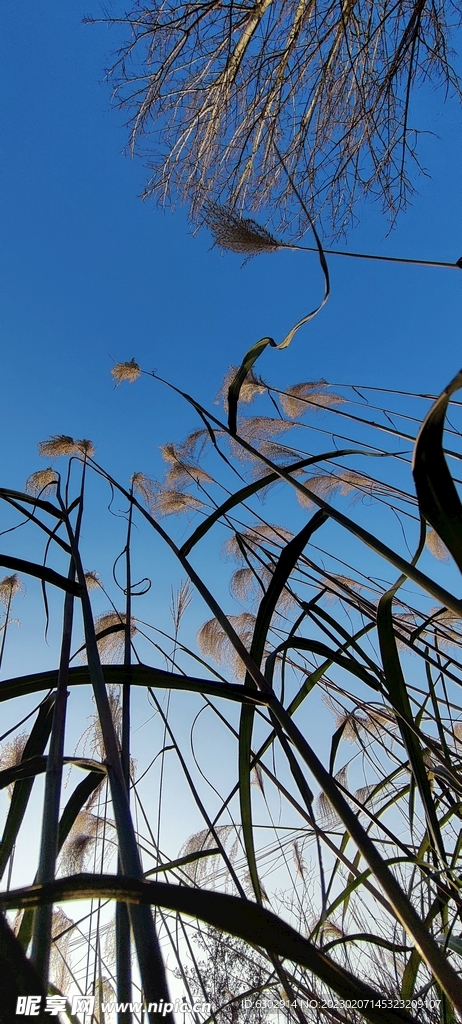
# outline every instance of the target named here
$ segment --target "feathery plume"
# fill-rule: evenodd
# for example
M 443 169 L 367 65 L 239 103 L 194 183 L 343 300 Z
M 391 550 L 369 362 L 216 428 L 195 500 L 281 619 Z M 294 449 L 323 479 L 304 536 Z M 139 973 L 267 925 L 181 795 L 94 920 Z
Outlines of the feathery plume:
M 122 660 L 125 640 L 125 636 L 126 616 L 124 612 L 113 611 L 100 615 L 95 620 L 95 630 L 98 638 L 98 634 L 107 633 L 103 636 L 100 635 L 97 642 L 100 655 L 102 661 L 107 664 L 116 662 Z M 136 635 L 137 631 L 133 618 L 130 624 L 130 637 L 132 638 Z
M 325 793 L 322 791 L 317 800 L 317 810 L 326 827 L 331 827 L 336 825 L 340 819 Z M 347 788 L 347 768 L 343 767 L 334 777 L 336 782 L 343 788 Z
M 241 676 L 245 671 L 245 667 L 236 652 L 231 641 L 216 618 L 212 618 L 203 624 L 197 634 L 197 643 L 202 654 L 206 657 L 210 657 L 220 664 L 224 662 L 230 664 L 236 675 Z M 255 626 L 255 616 L 248 612 L 243 612 L 238 615 L 228 616 L 228 621 L 245 646 L 249 651 Z
M 85 863 L 92 851 L 96 840 L 100 832 L 102 832 L 105 824 L 103 819 L 85 809 L 77 815 L 63 849 L 60 866 L 64 874 L 72 875 L 84 870 Z
M 95 452 L 95 446 L 91 440 L 87 439 L 80 439 L 75 442 L 77 450 L 83 455 L 87 458 L 91 458 Z
M 166 489 L 158 492 L 152 505 L 153 511 L 158 513 L 163 516 L 171 514 L 177 515 L 186 511 L 196 511 L 205 507 L 204 502 L 187 493 L 182 492 L 170 489 Z
M 265 794 L 263 773 L 260 764 L 256 763 L 253 768 L 251 774 L 251 785 L 255 785 L 260 790 L 263 795 Z
M 148 507 L 150 508 L 157 495 L 160 485 L 157 481 L 151 479 L 141 472 L 135 472 L 131 478 L 131 482 L 133 489 L 139 493 Z
M 336 574 L 335 576 L 324 577 L 328 588 L 325 595 L 326 600 L 331 602 L 339 598 L 346 596 L 353 597 L 361 593 L 362 587 L 360 583 L 354 579 Z
M 106 664 L 118 663 L 122 661 L 124 652 L 126 616 L 124 612 L 112 611 L 95 617 L 95 629 L 101 661 Z M 132 618 L 130 629 L 131 639 L 138 632 Z M 86 649 L 84 645 L 81 655 L 82 662 L 86 662 Z
M 170 611 L 176 635 L 178 633 L 182 619 L 188 608 L 193 598 L 193 593 L 191 584 L 189 579 L 182 580 L 176 592 L 171 587 L 171 592 Z
M 99 574 L 96 570 L 88 570 L 84 575 L 85 580 L 88 591 L 101 587 L 101 582 Z
M 439 535 L 433 528 L 429 528 L 427 533 L 426 544 L 429 550 L 434 557 L 441 561 L 447 562 L 450 557 L 450 552 Z
M 221 206 L 214 202 L 209 202 L 204 206 L 205 216 L 205 223 L 214 237 L 214 244 L 224 250 L 230 251 L 245 255 L 249 258 L 263 252 L 274 252 L 282 248 L 286 248 L 287 244 L 277 239 L 269 232 L 252 218 L 247 218 L 240 215 L 227 206 Z
M 15 573 L 11 575 L 3 577 L 0 581 L 0 603 L 7 607 L 10 605 L 13 598 L 18 592 L 23 591 L 23 587 L 19 575 Z
M 460 617 L 447 608 L 446 610 L 437 616 L 434 621 L 433 626 L 437 632 L 439 645 L 444 649 L 460 645 L 462 641 L 462 632 L 460 629 Z M 433 609 L 434 613 L 438 609 Z
M 292 845 L 293 857 L 297 873 L 304 879 L 305 877 L 305 863 L 300 850 L 298 842 L 295 840 Z
M 54 435 L 47 441 L 39 442 L 38 447 L 39 455 L 42 456 L 52 458 L 69 455 L 73 455 L 78 453 L 77 444 L 70 435 Z
M 111 374 L 116 382 L 116 386 L 118 386 L 125 381 L 132 383 L 138 379 L 141 374 L 141 369 L 133 357 L 131 360 L 126 362 L 116 363 L 112 369 Z
M 284 527 L 267 523 L 257 522 L 249 526 L 247 530 L 237 534 L 235 533 L 230 536 L 223 546 L 223 551 L 226 557 L 231 557 L 240 562 L 244 561 L 241 547 L 241 543 L 245 548 L 257 550 L 263 543 L 270 544 L 279 549 L 287 542 L 291 540 L 294 535 Z
M 59 991 L 65 993 L 69 988 L 72 982 L 72 975 L 68 965 L 69 946 L 72 935 L 73 922 L 64 912 L 60 907 L 53 910 L 52 921 L 52 942 L 50 954 L 50 979 Z
M 208 884 L 212 883 L 218 869 L 222 864 L 221 858 L 214 856 L 210 861 L 206 856 L 183 866 L 182 869 L 194 885 L 203 881 L 206 876 Z M 179 852 L 180 858 L 200 852 L 216 849 L 217 843 L 215 837 L 209 829 L 205 829 L 194 834 L 184 843 Z M 234 829 L 234 825 L 219 825 L 215 827 L 215 832 L 219 839 L 222 846 L 225 847 L 228 840 Z M 231 861 L 236 857 L 237 847 L 234 843 L 232 849 L 228 852 L 228 856 Z
M 257 583 L 254 572 L 250 567 L 246 566 L 236 570 L 233 574 L 230 581 L 230 592 L 239 600 L 246 600 L 254 594 Z
M 38 447 L 39 455 L 46 457 L 53 458 L 64 456 L 78 455 L 86 457 L 91 457 L 94 453 L 95 447 L 91 441 L 87 439 L 75 440 L 69 435 L 54 435 L 47 441 L 39 442 Z
M 323 922 L 322 929 L 324 937 L 325 938 L 329 937 L 334 938 L 342 938 L 344 933 L 340 927 L 331 920 L 327 920 Z
M 183 456 L 180 448 L 171 443 L 169 443 L 159 447 L 164 461 L 169 463 L 170 469 L 166 478 L 166 486 L 178 487 L 180 485 L 186 485 L 196 482 L 214 483 L 213 478 L 197 464 L 187 461 Z
M 239 434 L 250 443 L 256 440 L 267 440 L 273 436 L 278 435 L 292 428 L 293 424 L 277 417 L 257 416 L 241 420 L 239 430 Z
M 38 471 L 30 475 L 27 480 L 25 486 L 25 491 L 35 496 L 40 495 L 44 497 L 52 493 L 58 481 L 58 476 L 51 466 L 47 468 Z
M 26 744 L 28 739 L 28 732 L 23 732 L 16 735 L 9 741 L 3 743 L 0 748 L 0 770 L 5 770 L 13 767 L 17 765 L 21 762 Z M 7 788 L 7 792 L 11 800 L 14 784 L 15 783 L 11 783 Z
M 352 494 L 359 498 L 366 493 L 371 497 L 375 494 L 385 496 L 392 496 L 398 493 L 396 489 L 385 483 L 374 479 L 354 470 L 344 470 L 335 474 L 320 474 L 305 478 L 304 483 L 306 487 L 324 499 L 331 499 L 337 490 L 342 497 Z M 313 503 L 309 496 L 297 491 L 297 498 L 301 504 L 311 507 Z
M 327 408 L 346 402 L 345 398 L 326 390 L 328 383 L 324 380 L 312 382 L 304 382 L 290 386 L 283 393 L 279 395 L 279 401 L 286 415 L 293 419 L 301 416 L 314 406 Z
M 239 397 L 240 402 L 249 403 L 253 401 L 258 395 L 263 395 L 267 390 L 267 386 L 261 378 L 257 377 L 251 368 L 248 372 L 241 386 Z M 215 400 L 216 405 L 222 403 L 227 407 L 228 390 L 240 367 L 234 366 L 230 366 L 224 378 Z

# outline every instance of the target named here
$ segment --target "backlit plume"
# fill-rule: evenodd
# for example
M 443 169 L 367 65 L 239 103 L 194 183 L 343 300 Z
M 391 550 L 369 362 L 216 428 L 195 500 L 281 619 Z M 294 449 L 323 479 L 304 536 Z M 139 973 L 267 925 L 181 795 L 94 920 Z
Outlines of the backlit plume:
M 130 361 L 115 364 L 111 371 L 111 374 L 116 382 L 116 386 L 119 386 L 122 382 L 126 381 L 129 383 L 136 381 L 141 374 L 141 369 L 133 357 Z
M 30 475 L 27 480 L 25 486 L 25 491 L 35 496 L 39 495 L 43 497 L 48 495 L 53 492 L 58 480 L 56 472 L 50 467 L 40 470 Z

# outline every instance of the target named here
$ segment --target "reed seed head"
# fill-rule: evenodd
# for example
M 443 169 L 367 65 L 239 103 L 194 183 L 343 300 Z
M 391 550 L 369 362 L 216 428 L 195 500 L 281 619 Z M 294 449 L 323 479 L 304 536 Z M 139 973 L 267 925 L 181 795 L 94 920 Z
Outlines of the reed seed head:
M 203 624 L 197 634 L 197 643 L 202 654 L 206 657 L 211 657 L 219 664 L 226 663 L 230 665 L 236 675 L 240 678 L 245 672 L 245 667 L 232 642 L 216 618 L 212 618 Z M 243 612 L 238 615 L 231 615 L 226 618 L 245 647 L 250 650 L 253 635 L 255 627 L 255 616 L 248 612 Z
M 53 911 L 52 922 L 52 942 L 50 954 L 50 979 L 60 992 L 66 993 L 72 983 L 72 975 L 67 965 L 69 952 L 69 948 L 72 936 L 73 921 L 63 912 L 61 908 L 57 908 Z
M 206 877 L 209 886 L 213 883 L 218 867 L 218 858 L 212 856 L 210 860 L 206 856 L 183 866 L 182 870 L 194 884 L 200 884 Z M 190 836 L 188 840 L 184 843 L 179 852 L 179 858 L 199 852 L 205 852 L 213 849 L 217 846 L 215 835 L 208 829 L 204 829 Z M 234 829 L 233 825 L 217 825 L 214 830 L 224 848 Z M 229 860 L 234 861 L 238 847 L 233 846 L 228 853 Z
M 27 732 L 23 732 L 16 735 L 10 740 L 2 744 L 0 748 L 0 770 L 5 770 L 16 766 L 21 762 L 26 744 L 29 737 Z M 10 783 L 7 787 L 7 792 L 10 799 L 13 793 L 14 783 Z
M 97 636 L 98 648 L 102 662 L 107 664 L 116 663 L 122 660 L 125 642 L 125 632 L 126 616 L 124 612 L 113 611 L 100 615 L 95 620 L 95 629 Z M 133 618 L 130 625 L 130 637 L 133 638 L 137 632 Z
M 135 472 L 131 478 L 131 483 L 133 490 L 138 492 L 148 507 L 150 508 L 157 495 L 160 486 L 158 482 L 151 479 L 141 472 Z
M 23 586 L 19 576 L 16 573 L 9 576 L 5 576 L 0 582 L 0 601 L 5 607 L 9 606 L 13 598 L 18 592 L 23 591 Z
M 53 492 L 58 481 L 58 477 L 55 471 L 50 467 L 40 470 L 30 475 L 27 480 L 25 486 L 25 491 L 35 496 L 39 495 L 44 497 Z
M 101 583 L 99 573 L 95 570 L 90 570 L 85 573 L 85 576 L 84 576 L 87 588 L 89 591 L 98 588 L 96 587 L 101 587 Z
M 292 849 L 294 862 L 297 874 L 304 879 L 305 877 L 305 862 L 301 853 L 299 845 L 297 841 L 295 840 L 292 845 Z
M 308 411 L 316 407 L 329 408 L 343 403 L 347 399 L 326 390 L 327 384 L 325 380 L 311 382 L 302 382 L 289 387 L 279 397 L 281 405 L 286 415 L 293 419 L 301 416 Z
M 263 252 L 274 252 L 282 248 L 287 247 L 285 242 L 275 239 L 273 235 L 251 218 L 246 218 L 235 212 L 229 207 L 220 205 L 214 202 L 208 202 L 204 208 L 205 212 L 205 222 L 214 237 L 214 244 L 225 250 L 245 255 L 249 258 Z
M 166 489 L 159 492 L 152 507 L 154 512 L 156 512 L 163 516 L 171 514 L 177 515 L 183 512 L 188 511 L 193 512 L 204 508 L 204 502 L 187 493 L 169 489 Z
M 240 402 L 249 403 L 253 401 L 257 396 L 265 394 L 267 390 L 267 386 L 261 378 L 257 377 L 252 368 L 248 372 L 241 386 L 239 397 Z M 236 366 L 230 366 L 224 378 L 221 386 L 215 400 L 216 404 L 222 403 L 227 407 L 228 394 L 229 388 L 240 368 Z
M 95 447 L 92 441 L 87 439 L 81 439 L 76 441 L 76 447 L 81 454 L 87 458 L 91 458 L 95 452 Z
M 94 454 L 95 448 L 92 442 L 88 439 L 74 440 L 70 435 L 54 435 L 47 441 L 40 442 L 38 446 L 39 455 L 50 458 L 54 458 L 62 456 L 70 456 L 75 455 L 79 456 L 90 457 Z
M 60 865 L 65 874 L 73 874 L 81 872 L 84 868 L 86 860 L 93 849 L 96 840 L 104 825 L 103 821 L 96 815 L 87 810 L 82 810 L 77 816 L 64 846 Z
M 141 374 L 141 369 L 133 357 L 131 360 L 126 362 L 116 363 L 112 369 L 111 374 L 115 381 L 117 386 L 124 382 L 132 383 L 138 379 Z
M 54 435 L 47 441 L 40 442 L 38 446 L 39 455 L 46 457 L 53 458 L 63 456 L 76 454 L 76 443 L 72 437 L 68 435 Z
M 120 663 L 123 659 L 125 643 L 125 629 L 126 617 L 125 612 L 111 611 L 95 617 L 94 623 L 98 649 L 102 663 L 107 664 Z M 132 618 L 130 629 L 130 637 L 133 638 L 137 632 L 134 620 Z M 85 645 L 81 651 L 81 659 L 85 664 L 87 657 Z M 98 574 L 92 573 L 93 579 Z M 97 580 L 95 585 L 100 585 Z
M 441 561 L 447 562 L 450 557 L 450 552 L 437 532 L 433 528 L 429 528 L 426 539 L 426 545 L 434 557 Z

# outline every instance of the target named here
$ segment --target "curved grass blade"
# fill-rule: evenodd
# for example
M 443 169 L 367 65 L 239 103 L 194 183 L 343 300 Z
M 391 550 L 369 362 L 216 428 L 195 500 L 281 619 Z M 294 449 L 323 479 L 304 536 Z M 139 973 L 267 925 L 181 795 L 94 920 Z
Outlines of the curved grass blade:
M 71 830 L 78 815 L 85 804 L 107 775 L 105 766 L 98 765 L 97 770 L 91 770 L 86 777 L 76 788 L 69 799 L 61 815 L 58 832 L 58 853 L 60 852 Z M 18 933 L 18 940 L 26 951 L 32 938 L 33 918 L 34 911 L 29 908 L 24 911 Z
M 430 409 L 420 429 L 415 446 L 413 461 L 413 474 L 421 513 L 441 538 L 462 572 L 462 506 L 444 456 L 443 445 L 444 422 L 450 398 L 462 385 L 462 370 L 449 384 Z
M 0 789 L 5 788 L 20 779 L 30 778 L 39 774 L 43 773 L 46 769 L 47 760 L 46 756 L 38 756 L 28 758 L 4 770 L 0 771 Z M 101 776 L 105 777 L 106 773 L 105 766 L 91 759 L 68 757 L 64 757 L 63 763 L 73 765 L 97 773 L 101 783 Z
M 187 555 L 195 545 L 211 528 L 221 517 L 265 487 L 279 479 L 278 474 L 270 473 L 240 489 L 232 495 L 206 518 L 199 525 L 191 536 L 182 546 L 180 550 L 183 555 Z M 374 453 L 370 453 L 355 449 L 348 449 L 328 452 L 318 456 L 313 456 L 284 467 L 288 473 L 293 473 L 312 465 L 335 458 L 335 459 L 352 455 L 370 455 L 376 457 Z
M 20 996 L 39 996 L 43 1007 L 45 993 L 38 975 L 30 961 L 25 955 L 23 947 L 11 929 L 2 912 L 0 912 L 0 1018 L 1 1024 L 8 1024 L 17 1019 L 17 1001 Z M 39 1024 L 47 1024 L 50 1016 L 41 1009 L 33 1018 Z
M 360 999 L 369 1004 L 362 1009 L 365 1018 L 373 1024 L 416 1024 L 416 1019 L 402 1009 L 388 1009 L 384 1011 L 370 1004 L 380 1001 L 380 994 L 338 964 L 278 916 L 254 903 L 227 894 L 158 882 L 150 882 L 113 875 L 80 874 L 69 879 L 63 878 L 43 886 L 28 887 L 0 895 L 0 902 L 5 908 L 34 907 L 46 902 L 94 898 L 119 899 L 133 904 L 160 906 L 204 921 L 216 928 L 237 936 L 249 943 L 260 946 L 274 954 L 299 964 L 314 974 L 342 999 Z
M 0 845 L 0 878 L 2 876 L 9 858 L 11 854 L 26 811 L 32 788 L 34 779 L 29 776 L 15 782 L 9 809 Z M 55 695 L 51 694 L 45 699 L 41 705 L 35 722 L 24 748 L 21 763 L 26 762 L 31 758 L 42 755 L 48 742 L 51 733 Z
M 313 750 L 278 700 L 274 699 L 271 705 L 272 713 L 276 716 L 293 745 L 299 752 L 366 861 L 393 908 L 396 916 L 414 942 L 435 978 L 458 1009 L 462 1009 L 462 982 L 445 957 L 440 955 L 439 948 L 423 924 L 414 907 L 393 875 L 355 813 L 350 807 L 332 776 L 328 773 Z
M 298 534 L 282 550 L 267 590 L 259 605 L 250 650 L 250 655 L 254 663 L 260 668 L 267 636 L 273 614 L 282 592 L 304 549 L 314 532 L 324 524 L 327 518 L 324 512 L 318 511 Z M 248 706 L 242 706 L 239 733 L 239 787 L 242 829 L 250 875 L 256 898 L 260 903 L 262 896 L 256 861 L 252 820 L 251 789 L 251 775 L 250 770 L 254 709 Z M 244 684 L 249 687 L 256 686 L 252 678 L 247 671 Z
M 188 691 L 231 700 L 235 702 L 248 703 L 256 706 L 268 704 L 270 697 L 256 690 L 242 685 L 223 682 L 216 683 L 212 680 L 186 676 L 143 665 L 132 665 L 129 670 L 131 685 L 156 688 L 175 689 L 181 691 Z M 55 687 L 57 679 L 57 670 L 31 674 L 3 681 L 0 686 L 0 702 Z M 127 673 L 122 665 L 104 665 L 104 675 L 108 685 L 122 685 L 126 678 Z M 70 668 L 68 682 L 68 686 L 91 685 L 90 670 L 86 667 Z
M 314 235 L 320 263 L 324 279 L 324 293 L 322 301 L 293 327 L 285 337 L 282 342 L 278 344 L 271 338 L 267 337 L 262 339 L 247 352 L 238 371 L 230 385 L 228 392 L 228 426 L 231 434 L 235 435 L 237 431 L 237 410 L 240 391 L 243 383 L 249 371 L 259 357 L 268 346 L 281 350 L 285 349 L 289 346 L 300 327 L 312 320 L 323 308 L 327 302 L 330 294 L 330 286 L 329 271 L 322 244 L 314 223 L 276 147 L 276 151 L 291 185 L 301 204 Z
M 406 577 L 402 575 L 394 585 L 380 599 L 377 611 L 377 629 L 389 700 L 396 713 L 396 718 L 423 806 L 428 829 L 432 839 L 433 846 L 444 865 L 446 857 L 442 835 L 432 795 L 427 769 L 423 759 L 421 746 L 417 737 L 408 693 L 399 657 L 394 630 L 392 608 L 393 600 L 399 588 L 405 581 Z M 425 524 L 422 519 L 420 538 L 418 546 L 412 562 L 416 564 L 425 546 Z
M 32 505 L 53 516 L 58 519 L 64 519 L 66 513 L 50 502 L 31 495 L 24 492 L 20 492 L 10 489 L 0 488 L 0 498 L 16 500 L 28 504 Z
M 381 684 L 371 673 L 368 669 L 351 656 L 347 656 L 342 653 L 342 647 L 336 650 L 321 642 L 310 638 L 297 637 L 287 641 L 283 641 L 270 655 L 267 660 L 268 675 L 272 679 L 276 657 L 284 651 L 291 649 L 305 650 L 325 658 L 328 664 L 322 668 L 324 673 L 332 662 L 355 676 L 374 690 L 383 693 L 383 688 Z M 373 628 L 369 625 L 367 629 Z
M 151 875 L 163 872 L 172 871 L 177 868 L 187 864 L 193 863 L 199 860 L 212 856 L 221 855 L 221 851 L 218 847 L 207 849 L 205 852 L 200 850 L 189 854 L 175 860 L 163 863 L 155 867 L 144 873 L 144 877 L 147 878 Z
M 7 556 L 9 555 L 0 554 L 0 565 L 18 572 L 33 576 L 43 581 L 53 585 L 77 597 L 81 595 L 82 588 L 78 583 L 63 576 L 47 566 L 40 565 L 20 558 Z
M 278 466 L 246 441 L 241 436 L 237 435 L 236 440 L 244 449 L 257 458 L 314 504 L 327 513 L 333 521 L 340 525 L 400 571 L 446 607 L 453 611 L 458 615 L 462 617 L 462 602 L 415 566 L 408 562 L 382 541 L 331 505 L 306 485 L 293 478 L 284 468 Z
M 101 663 L 95 634 L 94 621 L 79 550 L 68 520 L 66 525 L 77 577 L 81 586 L 82 611 L 89 672 L 99 719 L 106 756 L 108 779 L 115 819 L 121 868 L 127 876 L 141 878 L 143 874 L 141 859 L 130 809 L 128 793 L 116 733 L 109 703 L 104 674 Z M 140 973 L 145 996 L 148 1002 L 161 999 L 166 1003 L 170 1002 L 164 963 L 151 911 L 146 907 L 132 907 L 130 915 Z M 147 1012 L 150 1020 L 162 1024 L 163 1018 L 161 1012 Z M 167 1024 L 174 1024 L 170 1011 L 164 1017 Z

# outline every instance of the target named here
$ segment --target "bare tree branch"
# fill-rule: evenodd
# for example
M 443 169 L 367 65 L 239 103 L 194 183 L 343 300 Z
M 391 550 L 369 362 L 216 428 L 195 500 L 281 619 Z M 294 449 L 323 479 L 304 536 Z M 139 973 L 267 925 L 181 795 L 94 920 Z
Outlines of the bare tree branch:
M 204 201 L 219 200 L 238 210 L 269 206 L 278 211 L 283 224 L 294 217 L 293 189 L 283 167 L 289 171 L 303 199 L 338 234 L 349 224 L 356 201 L 367 194 L 380 198 L 392 221 L 413 191 L 409 170 L 419 169 L 417 143 L 420 128 L 412 127 L 412 99 L 417 85 L 426 80 L 461 98 L 461 78 L 451 63 L 450 39 L 460 22 L 460 9 L 446 0 L 205 0 L 179 3 L 168 0 L 137 0 L 131 12 L 109 22 L 125 25 L 130 33 L 110 71 L 118 103 L 130 111 L 130 147 L 147 153 L 151 175 L 144 192 L 166 202 L 179 195 L 190 204 L 193 218 L 200 219 Z M 306 227 L 297 202 L 300 229 Z

